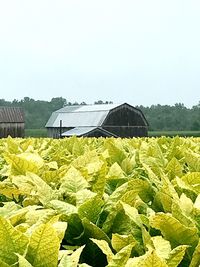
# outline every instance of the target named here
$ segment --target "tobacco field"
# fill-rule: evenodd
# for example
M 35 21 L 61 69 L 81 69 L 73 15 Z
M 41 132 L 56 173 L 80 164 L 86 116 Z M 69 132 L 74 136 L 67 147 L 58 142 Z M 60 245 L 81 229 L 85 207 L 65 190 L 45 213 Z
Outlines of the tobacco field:
M 19 267 L 85 267 L 90 266 L 105 267 L 200 267 L 200 138 L 188 138 L 174 137 L 119 139 L 121 138 L 79 138 L 57 139 L 40 138 L 14 139 L 10 138 L 0 139 L 0 267 L 14 266 Z

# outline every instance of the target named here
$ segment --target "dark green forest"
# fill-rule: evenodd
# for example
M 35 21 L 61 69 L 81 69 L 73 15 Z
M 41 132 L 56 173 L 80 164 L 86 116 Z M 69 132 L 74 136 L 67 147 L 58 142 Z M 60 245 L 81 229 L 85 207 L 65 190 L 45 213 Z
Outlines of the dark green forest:
M 186 108 L 183 103 L 178 103 L 172 106 L 168 105 L 153 105 L 149 107 L 139 106 L 135 106 L 140 109 L 141 109 L 149 123 L 149 130 L 152 131 L 200 131 L 200 102 L 190 108 Z M 65 98 L 61 97 L 56 97 L 51 99 L 51 101 L 35 100 L 29 97 L 25 97 L 21 100 L 7 101 L 3 99 L 0 99 L 0 106 L 9 106 L 22 107 L 24 111 L 25 115 L 25 129 L 40 129 L 44 128 L 46 123 L 50 116 L 52 112 L 63 107 L 67 105 L 85 105 L 85 102 L 80 103 L 76 102 L 74 103 L 68 102 Z M 110 101 L 104 101 L 100 100 L 95 102 L 95 104 L 106 104 L 113 103 Z

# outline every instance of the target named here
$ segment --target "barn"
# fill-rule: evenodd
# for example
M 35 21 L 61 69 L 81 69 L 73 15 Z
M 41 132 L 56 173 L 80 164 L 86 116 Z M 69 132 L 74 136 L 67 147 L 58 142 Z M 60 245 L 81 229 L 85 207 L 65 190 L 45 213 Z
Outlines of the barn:
M 0 107 L 0 138 L 5 138 L 9 136 L 9 135 L 12 137 L 24 137 L 24 124 L 25 126 L 24 118 L 24 114 L 23 110 L 19 107 Z
M 142 111 L 126 103 L 120 105 L 114 104 L 85 105 L 70 106 L 66 106 L 54 112 L 53 112 L 46 125 L 49 137 L 57 138 L 62 137 L 67 137 L 75 135 L 77 136 L 96 137 L 112 137 L 110 136 L 119 137 L 140 137 L 148 135 L 148 123 Z

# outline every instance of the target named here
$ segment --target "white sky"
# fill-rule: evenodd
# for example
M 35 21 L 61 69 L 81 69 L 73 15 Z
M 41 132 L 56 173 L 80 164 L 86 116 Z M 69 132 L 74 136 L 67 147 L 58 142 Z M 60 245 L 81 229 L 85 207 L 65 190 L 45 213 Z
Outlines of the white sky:
M 0 0 L 0 97 L 7 100 L 20 99 L 26 96 L 36 99 L 49 100 L 54 97 L 64 97 L 69 101 L 73 101 L 92 103 L 96 100 L 109 100 L 115 103 L 127 102 L 131 104 L 149 106 L 153 104 L 173 104 L 181 102 L 190 107 L 197 104 L 200 100 L 200 0 L 60 0 Z

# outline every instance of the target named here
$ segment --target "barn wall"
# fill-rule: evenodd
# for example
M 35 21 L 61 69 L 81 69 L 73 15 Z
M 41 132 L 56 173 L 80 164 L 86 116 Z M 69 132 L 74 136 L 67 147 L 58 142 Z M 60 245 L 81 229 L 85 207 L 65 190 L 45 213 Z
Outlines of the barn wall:
M 60 128 L 58 127 L 48 127 L 47 130 L 48 137 L 53 138 L 60 138 Z M 63 133 L 69 130 L 73 129 L 73 127 L 62 127 L 62 133 Z
M 25 132 L 24 131 L 24 123 L 15 123 L 9 122 L 11 123 L 0 123 L 0 138 L 5 138 L 9 136 L 14 137 L 24 137 Z
M 103 130 L 104 129 L 120 137 L 143 137 L 148 136 L 148 130 L 146 126 L 113 126 L 103 126 Z
M 103 124 L 103 126 L 117 126 L 115 125 L 122 126 L 146 126 L 146 124 L 142 116 L 142 113 L 138 110 L 128 106 L 129 105 L 122 105 L 109 112 L 109 113 Z

